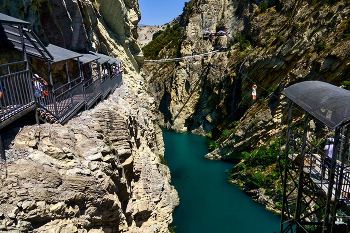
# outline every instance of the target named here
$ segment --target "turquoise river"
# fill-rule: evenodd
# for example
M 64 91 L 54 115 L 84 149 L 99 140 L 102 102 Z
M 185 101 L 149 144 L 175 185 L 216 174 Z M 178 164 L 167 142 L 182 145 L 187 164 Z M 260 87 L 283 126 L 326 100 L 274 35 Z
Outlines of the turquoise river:
M 208 151 L 205 142 L 205 138 L 200 136 L 188 133 L 179 134 L 169 131 L 162 130 L 165 144 L 165 156 L 172 175 L 172 184 L 177 188 L 180 198 L 180 205 L 174 210 L 173 215 L 174 221 L 172 226 L 176 226 L 175 233 L 270 233 L 279 232 L 279 224 L 280 220 L 279 216 L 267 210 L 261 205 L 255 202 L 249 197 L 238 187 L 228 182 L 228 171 L 234 166 L 228 163 L 216 161 L 211 161 L 204 158 L 204 156 Z

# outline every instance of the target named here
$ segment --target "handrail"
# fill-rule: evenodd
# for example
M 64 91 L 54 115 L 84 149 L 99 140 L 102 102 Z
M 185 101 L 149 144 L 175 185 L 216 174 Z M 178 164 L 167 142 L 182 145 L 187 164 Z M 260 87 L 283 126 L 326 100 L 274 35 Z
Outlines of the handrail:
M 25 63 L 25 61 L 19 61 L 17 62 L 13 62 L 8 64 L 4 64 L 0 65 L 0 68 L 4 66 L 14 65 L 18 64 Z
M 12 73 L 11 73 L 4 75 L 0 76 L 0 78 L 5 78 L 9 76 L 10 75 L 15 75 L 24 73 L 28 71 L 29 70 L 22 70 L 24 71 L 19 71 Z
M 38 70 L 28 61 L 29 66 L 35 70 L 37 74 L 38 72 L 39 74 L 39 76 L 47 78 L 48 77 L 47 76 L 43 74 L 43 73 Z M 49 79 L 45 79 L 47 80 Z
M 100 97 L 103 98 L 109 93 L 122 84 L 122 73 L 114 73 L 107 76 L 102 80 L 96 76 L 91 75 L 91 78 L 83 80 L 80 76 L 69 82 L 53 90 L 51 85 L 41 80 L 37 80 L 41 85 L 37 86 L 32 76 L 36 73 L 46 79 L 46 75 L 41 72 L 36 68 L 30 62 L 26 63 L 21 61 L 3 65 L 0 65 L 0 67 L 6 66 L 10 66 L 18 64 L 29 64 L 25 67 L 18 67 L 25 70 L 19 71 L 0 76 L 4 84 L 3 102 L 6 104 L 0 104 L 0 128 L 12 122 L 16 118 L 23 116 L 25 113 L 34 109 L 45 115 L 46 119 L 50 120 L 50 115 L 54 121 L 64 122 L 72 116 L 84 105 L 88 110 Z M 61 91 L 61 94 L 56 93 Z

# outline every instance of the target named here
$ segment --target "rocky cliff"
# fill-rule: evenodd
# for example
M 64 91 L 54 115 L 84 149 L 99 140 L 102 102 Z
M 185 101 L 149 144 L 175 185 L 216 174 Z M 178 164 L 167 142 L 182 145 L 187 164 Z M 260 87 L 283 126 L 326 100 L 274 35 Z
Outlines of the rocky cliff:
M 104 1 L 72 0 L 59 1 L 55 0 L 9 1 L 1 1 L 1 12 L 32 22 L 32 28 L 43 40 L 77 51 L 95 50 L 123 60 L 123 85 L 108 98 L 92 109 L 81 113 L 64 125 L 52 125 L 48 124 L 27 126 L 20 128 L 14 128 L 2 134 L 6 147 L 6 161 L 1 161 L 0 170 L 1 181 L 0 186 L 0 231 L 21 232 L 168 232 L 168 226 L 172 221 L 172 211 L 179 202 L 177 191 L 170 184 L 170 172 L 167 166 L 163 165 L 164 147 L 161 131 L 152 112 L 154 108 L 154 101 L 146 92 L 143 78 L 138 74 L 139 66 L 144 61 L 137 38 L 136 26 L 140 18 L 140 14 L 137 1 L 123 0 Z
M 159 31 L 160 30 L 164 30 L 166 26 L 164 25 L 160 25 L 162 26 L 139 26 L 137 30 L 138 30 L 138 36 L 139 34 L 138 40 L 139 40 L 142 47 L 146 45 L 151 41 L 152 41 L 153 34 Z
M 138 41 L 137 24 L 141 18 L 138 2 L 135 0 L 57 0 L 31 0 L 27 1 L 13 0 L 5 0 L 0 2 L 0 12 L 25 20 L 31 23 L 30 27 L 43 41 L 76 51 L 88 51 L 90 50 L 106 54 L 124 61 L 124 68 L 126 72 L 139 71 L 139 65 L 143 65 L 143 56 L 140 45 Z
M 273 137 L 280 135 L 285 126 L 287 116 L 286 107 L 288 100 L 280 93 L 284 88 L 297 82 L 308 80 L 316 80 L 328 82 L 340 86 L 348 77 L 349 61 L 349 24 L 348 13 L 350 9 L 348 1 L 304 1 L 294 0 L 280 1 L 276 0 L 264 1 L 255 0 L 247 1 L 227 1 L 193 0 L 187 3 L 180 22 L 184 35 L 180 45 L 181 56 L 193 55 L 214 50 L 221 46 L 228 46 L 228 51 L 200 59 L 178 62 L 167 65 L 161 64 L 145 64 L 143 73 L 149 84 L 149 90 L 155 97 L 158 108 L 157 112 L 161 125 L 179 132 L 188 131 L 203 135 L 210 132 L 219 145 L 218 149 L 207 156 L 218 159 L 238 155 L 243 151 L 248 151 L 265 144 Z M 209 38 L 203 38 L 204 29 L 213 32 L 223 30 L 227 32 L 227 36 L 213 36 Z M 257 101 L 252 101 L 251 88 L 255 82 L 258 86 Z M 229 138 L 224 140 L 221 136 L 224 130 L 229 130 Z
M 153 101 L 145 94 L 135 95 L 126 86 L 122 86 L 108 99 L 93 109 L 82 113 L 64 125 L 52 125 L 48 124 L 22 127 L 12 142 L 6 153 L 7 160 L 1 165 L 1 179 L 0 194 L 1 198 L 0 213 L 0 230 L 15 230 L 23 232 L 33 230 L 37 232 L 167 232 L 168 225 L 172 220 L 171 212 L 178 203 L 177 191 L 170 184 L 170 172 L 167 166 L 160 163 L 160 157 L 165 152 L 160 127 L 153 123 L 154 117 L 148 108 Z

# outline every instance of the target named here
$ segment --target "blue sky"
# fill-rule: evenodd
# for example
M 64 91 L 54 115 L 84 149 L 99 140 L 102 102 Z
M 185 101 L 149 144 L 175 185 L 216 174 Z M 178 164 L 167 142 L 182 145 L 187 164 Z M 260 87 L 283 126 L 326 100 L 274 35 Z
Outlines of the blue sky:
M 181 14 L 184 6 L 185 0 L 138 0 L 139 6 L 140 6 L 141 16 L 141 20 L 138 24 L 143 24 L 151 26 L 158 25 L 162 25 L 171 21 L 176 17 Z

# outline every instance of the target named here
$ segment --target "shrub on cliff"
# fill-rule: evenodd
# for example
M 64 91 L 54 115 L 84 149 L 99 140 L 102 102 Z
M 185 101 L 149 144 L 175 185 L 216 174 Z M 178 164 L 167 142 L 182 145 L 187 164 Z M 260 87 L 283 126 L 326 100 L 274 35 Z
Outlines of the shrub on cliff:
M 145 57 L 147 59 L 160 59 L 160 53 L 162 49 L 166 47 L 166 49 L 171 51 L 167 51 L 167 54 L 171 54 L 168 58 L 174 58 L 179 56 L 180 52 L 180 45 L 182 40 L 183 34 L 182 29 L 179 25 L 175 25 L 172 27 L 167 27 L 164 31 L 160 31 L 154 34 L 153 36 L 153 40 L 142 49 Z
M 266 167 L 276 162 L 277 161 L 277 157 L 279 154 L 279 143 L 272 141 L 269 147 L 265 146 L 263 146 L 256 150 L 251 153 L 247 152 L 242 152 L 241 154 L 241 158 L 245 160 L 244 163 L 249 167 L 256 167 L 262 165 L 260 166 Z
M 221 138 L 222 140 L 226 140 L 229 136 L 230 134 L 230 130 L 228 129 L 224 129 L 226 130 L 223 130 L 221 134 Z
M 207 140 L 209 141 L 207 141 L 208 149 L 209 151 L 213 151 L 218 148 L 217 143 L 214 141 Z
M 233 37 L 236 42 L 239 43 L 239 47 L 241 51 L 247 50 L 246 49 L 249 45 L 250 47 L 250 41 L 243 36 L 242 34 L 238 33 L 234 34 L 233 33 Z

